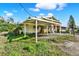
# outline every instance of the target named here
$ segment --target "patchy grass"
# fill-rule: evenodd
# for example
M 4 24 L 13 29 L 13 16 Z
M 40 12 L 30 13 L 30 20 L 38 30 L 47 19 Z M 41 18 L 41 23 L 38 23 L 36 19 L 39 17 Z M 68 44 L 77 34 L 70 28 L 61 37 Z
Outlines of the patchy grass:
M 53 45 L 47 41 L 42 40 L 44 41 L 38 41 L 38 43 L 35 43 L 35 39 L 30 39 L 26 40 L 13 41 L 10 43 L 6 42 L 2 53 L 0 55 L 7 56 L 60 56 L 67 55 L 67 54 L 60 50 L 57 46 Z
M 18 42 L 14 42 L 10 44 L 7 44 L 5 47 L 5 53 L 6 51 L 5 55 L 10 56 L 54 56 L 67 55 L 65 53 L 60 50 L 57 46 L 48 44 L 49 43 L 43 42 L 38 42 L 37 44 L 35 43 L 26 43 L 20 42 L 16 43 Z
M 38 43 L 35 42 L 35 38 L 32 37 L 32 39 L 29 35 L 29 38 L 26 38 L 26 36 L 20 35 L 19 36 L 13 37 L 10 38 L 15 38 L 13 41 L 9 43 L 8 40 L 6 43 L 2 43 L 5 45 L 3 46 L 4 45 L 0 45 L 4 47 L 3 48 L 2 50 L 3 50 L 1 54 L 0 52 L 0 55 L 7 56 L 63 56 L 68 55 L 68 54 L 64 52 L 60 49 L 59 50 L 58 46 L 52 44 L 53 42 L 56 43 L 61 43 L 67 40 L 72 41 L 74 41 L 74 36 L 70 35 L 57 35 L 51 39 L 49 37 L 49 40 L 43 40 L 45 39 L 38 40 Z
M 57 43 L 62 43 L 66 41 L 75 41 L 75 36 L 73 35 L 57 35 L 51 39 L 49 39 L 49 41 Z

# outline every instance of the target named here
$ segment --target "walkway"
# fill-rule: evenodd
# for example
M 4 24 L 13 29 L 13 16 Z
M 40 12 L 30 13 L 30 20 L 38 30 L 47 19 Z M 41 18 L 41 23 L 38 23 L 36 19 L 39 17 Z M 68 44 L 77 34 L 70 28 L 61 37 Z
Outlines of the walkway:
M 75 42 L 73 42 L 69 41 L 65 43 L 67 44 L 62 43 L 58 44 L 54 44 L 56 45 L 63 51 L 72 56 L 79 56 L 79 35 L 76 35 L 76 39 L 74 39 L 78 41 Z
M 56 45 L 63 51 L 72 56 L 79 56 L 79 35 L 75 35 L 75 42 L 68 41 L 63 43 L 54 43 L 53 41 L 52 45 Z M 41 36 L 37 38 L 40 39 L 49 39 L 50 38 L 51 39 L 55 37 L 57 36 L 55 35 L 70 35 L 68 34 L 63 34 L 55 33 L 57 34 L 52 34 L 46 35 L 41 37 Z
M 56 34 L 50 33 L 48 35 L 44 35 L 38 36 L 38 39 L 50 39 L 48 38 L 52 39 L 58 35 L 70 35 L 68 33 L 64 33 L 66 34 L 62 33 L 61 34 L 59 33 L 54 33 Z

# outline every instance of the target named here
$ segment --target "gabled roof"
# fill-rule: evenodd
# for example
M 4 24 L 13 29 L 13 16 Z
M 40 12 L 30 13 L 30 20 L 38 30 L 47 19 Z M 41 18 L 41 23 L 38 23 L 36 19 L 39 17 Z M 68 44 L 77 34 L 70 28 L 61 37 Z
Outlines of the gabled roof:
M 53 16 L 51 17 L 41 17 L 41 19 L 49 21 L 51 21 L 55 22 L 60 23 L 59 20 L 58 20 Z
M 58 26 L 62 25 L 61 24 L 58 20 L 53 17 L 27 17 L 29 18 L 22 23 L 23 24 L 34 24 L 37 19 L 39 22 L 39 26 L 40 24 L 45 25 L 45 23 L 50 24 L 54 24 Z
M 27 17 L 29 18 L 25 21 L 23 22 L 25 22 L 29 20 L 33 20 L 37 19 L 38 20 L 39 19 L 49 21 L 53 22 L 60 23 L 59 20 L 57 20 L 54 16 L 50 17 L 46 17 L 44 16 L 42 17 Z

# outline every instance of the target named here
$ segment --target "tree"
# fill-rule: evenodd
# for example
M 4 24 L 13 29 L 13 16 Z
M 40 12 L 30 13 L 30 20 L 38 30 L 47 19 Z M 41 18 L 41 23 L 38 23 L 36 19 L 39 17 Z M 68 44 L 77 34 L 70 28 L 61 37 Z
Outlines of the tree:
M 68 22 L 68 27 L 69 31 L 71 34 L 75 34 L 75 31 L 74 31 L 76 27 L 75 23 L 74 18 L 71 14 Z
M 14 19 L 10 17 L 8 17 L 7 22 L 10 23 L 14 23 Z
M 5 22 L 4 18 L 1 16 L 0 17 L 0 23 Z
M 7 21 L 5 19 L 5 17 L 4 19 L 1 15 L 0 18 L 0 32 L 7 31 L 12 31 L 16 26 L 15 22 L 14 24 L 14 19 L 10 17 L 9 17 Z

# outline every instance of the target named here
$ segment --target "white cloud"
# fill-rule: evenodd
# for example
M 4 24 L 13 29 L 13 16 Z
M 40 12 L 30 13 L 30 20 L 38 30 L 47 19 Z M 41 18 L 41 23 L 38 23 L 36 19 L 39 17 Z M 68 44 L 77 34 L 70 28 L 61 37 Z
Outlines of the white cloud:
M 50 17 L 54 15 L 52 13 L 48 13 L 47 16 L 47 18 L 49 16 Z M 44 13 L 40 13 L 39 16 L 46 16 Z
M 67 4 L 63 3 L 59 3 L 58 6 L 57 10 L 63 10 L 65 6 L 66 8 Z
M 34 8 L 29 8 L 29 10 L 37 12 L 41 11 L 40 10 L 40 9 L 49 10 L 63 10 L 65 6 L 66 8 L 67 4 L 65 3 L 37 3 Z
M 43 13 L 41 13 L 36 17 L 40 18 L 45 16 L 45 14 Z
M 14 16 L 13 15 L 13 13 L 6 11 L 4 11 L 4 15 L 8 17 Z
M 29 10 L 37 12 L 40 11 L 39 8 L 29 8 Z
M 56 7 L 56 3 L 37 3 L 35 7 L 37 8 L 50 10 L 53 9 L 57 8 Z
M 6 13 L 5 15 L 9 17 L 13 16 L 13 13 Z
M 49 14 L 46 16 L 50 17 L 54 15 L 52 13 L 47 13 Z
M 39 16 L 44 16 L 46 14 L 40 13 Z
M 4 11 L 4 13 L 8 13 L 8 11 Z
M 56 9 L 59 10 L 57 9 L 62 10 L 63 10 L 66 5 L 65 3 L 38 3 L 34 6 L 37 8 L 48 10 L 52 10 Z
M 41 17 L 45 17 L 43 16 L 48 17 L 52 17 L 53 15 L 53 13 L 48 13 L 46 16 L 44 13 L 40 13 L 38 17 L 40 18 Z

